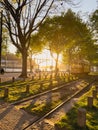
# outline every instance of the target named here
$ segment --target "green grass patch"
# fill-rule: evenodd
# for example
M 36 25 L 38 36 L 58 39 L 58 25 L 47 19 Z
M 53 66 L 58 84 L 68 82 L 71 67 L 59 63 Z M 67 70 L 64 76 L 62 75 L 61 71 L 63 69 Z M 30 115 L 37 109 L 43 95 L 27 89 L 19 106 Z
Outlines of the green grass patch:
M 29 113 L 34 115 L 41 116 L 45 115 L 45 114 L 54 108 L 62 102 L 59 100 L 60 101 L 50 102 L 44 103 L 46 102 L 42 103 L 35 103 L 37 102 L 33 103 L 32 103 L 23 107 L 22 109 L 23 109 Z
M 61 121 L 57 122 L 56 125 L 59 129 L 62 129 L 60 130 L 67 128 L 65 129 L 72 130 L 98 130 L 98 98 L 96 99 L 94 99 L 93 107 L 91 108 L 90 109 L 87 105 L 87 97 L 92 95 L 92 90 L 93 90 L 95 86 L 93 86 L 91 90 L 80 98 L 78 102 L 79 103 L 76 103 L 74 107 L 67 113 L 66 114 L 64 117 L 62 117 Z M 85 108 L 87 113 L 86 114 L 86 127 L 84 128 L 79 127 L 77 124 L 77 116 L 78 108 L 80 107 Z
M 47 90 L 50 90 L 51 88 L 51 86 L 49 86 L 50 82 L 50 79 L 48 80 L 43 79 L 39 80 L 32 80 L 28 79 L 28 80 L 23 81 L 25 80 L 16 81 L 12 82 L 13 81 L 3 84 L 5 83 L 1 84 L 0 89 L 1 89 L 0 92 L 0 99 L 4 99 L 2 100 L 9 102 L 12 102 L 20 100 L 25 98 L 29 96 L 32 96 L 41 92 L 43 92 Z M 6 98 L 2 98 L 4 97 L 4 89 L 6 86 L 9 90 L 8 98 L 5 99 Z M 56 87 L 57 85 L 57 81 L 54 79 L 53 78 L 52 84 L 52 88 Z M 28 84 L 30 85 L 30 89 L 28 93 L 26 93 L 26 85 Z M 40 84 L 42 81 L 43 86 L 41 88 Z
M 39 116 L 42 116 L 53 108 L 51 108 L 52 106 L 52 104 L 50 102 L 49 104 L 45 105 L 47 104 L 34 105 L 33 104 L 23 109 L 25 110 L 31 114 Z

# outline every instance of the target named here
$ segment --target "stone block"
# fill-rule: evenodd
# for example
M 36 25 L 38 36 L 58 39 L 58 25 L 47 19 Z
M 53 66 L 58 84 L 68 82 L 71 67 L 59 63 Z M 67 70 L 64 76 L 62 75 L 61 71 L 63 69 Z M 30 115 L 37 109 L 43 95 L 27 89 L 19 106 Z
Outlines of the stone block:
M 83 108 L 78 108 L 78 112 L 77 119 L 78 126 L 83 127 L 87 126 L 86 125 L 86 110 Z
M 26 85 L 26 93 L 29 93 L 30 87 L 30 85 Z
M 10 89 L 6 88 L 4 90 L 4 98 L 8 98 L 9 90 Z
M 93 98 L 97 98 L 97 91 L 95 90 L 92 91 Z
M 88 107 L 92 108 L 93 104 L 93 97 L 88 97 L 87 103 Z

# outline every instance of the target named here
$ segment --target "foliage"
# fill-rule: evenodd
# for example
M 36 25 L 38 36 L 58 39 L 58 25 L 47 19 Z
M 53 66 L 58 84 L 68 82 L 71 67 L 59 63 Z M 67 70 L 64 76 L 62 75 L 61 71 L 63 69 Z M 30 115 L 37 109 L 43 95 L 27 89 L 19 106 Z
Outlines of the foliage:
M 12 1 L 6 0 L 1 0 L 0 3 L 0 8 L 3 9 L 4 20 L 4 24 L 5 26 L 8 30 L 10 37 L 11 40 L 13 45 L 19 50 L 22 55 L 22 70 L 21 77 L 27 77 L 27 61 L 28 51 L 30 44 L 30 37 L 34 31 L 38 28 L 46 17 L 54 2 L 54 0 L 42 0 L 38 1 L 34 0 L 16 0 Z
M 32 56 L 34 54 L 36 54 L 42 51 L 44 47 L 44 42 L 43 44 L 40 40 L 40 36 L 36 33 L 32 35 L 30 41 L 31 45 L 30 43 L 30 49 L 28 49 L 32 52 Z
M 51 53 L 55 53 L 58 55 L 63 53 L 64 61 L 68 60 L 67 61 L 66 63 L 69 63 L 69 67 L 71 63 L 75 63 L 78 59 L 78 62 L 82 62 L 85 60 L 93 61 L 96 56 L 97 58 L 96 51 L 96 45 L 94 45 L 93 35 L 87 24 L 83 22 L 83 21 L 78 14 L 75 14 L 70 8 L 65 14 L 63 13 L 59 16 L 49 17 L 44 21 L 42 25 L 39 29 L 39 33 L 42 38 L 41 40 L 44 42 L 46 42 L 51 52 Z M 92 48 L 92 51 L 90 51 L 88 50 Z
M 97 9 L 93 12 L 92 13 L 90 16 L 90 23 L 89 24 L 94 35 L 93 39 L 94 39 L 96 45 L 97 51 L 95 51 L 98 52 L 98 43 L 97 45 L 98 41 L 98 10 Z M 94 64 L 98 64 L 98 55 L 97 57 L 98 54 L 96 53 L 96 55 L 94 55 L 94 59 L 93 62 Z
M 51 110 L 52 104 L 51 103 L 49 104 L 35 104 L 37 105 L 32 104 L 24 108 L 25 110 L 32 114 L 34 114 L 38 116 L 42 116 Z
M 64 22 L 65 26 L 66 24 L 65 29 L 67 33 L 65 34 L 69 37 L 70 41 L 66 49 L 66 51 L 64 51 L 64 57 L 66 57 L 68 61 L 69 63 L 69 61 L 76 62 L 77 60 L 80 61 L 87 60 L 91 61 L 93 58 L 93 54 L 95 57 L 96 53 L 96 46 L 94 44 L 93 35 L 89 28 L 87 24 L 83 22 L 83 20 L 79 17 L 81 16 L 77 15 L 70 10 L 65 14 L 64 19 L 65 19 Z M 89 49 L 91 49 L 92 47 L 92 51 L 89 51 Z
M 87 97 L 91 95 L 92 94 L 92 90 L 94 90 L 94 86 L 88 93 L 81 97 L 74 107 L 63 117 L 62 116 L 62 120 L 61 121 L 57 123 L 58 127 L 68 128 L 68 130 L 93 130 L 98 129 L 98 123 L 97 125 L 98 120 L 98 116 L 97 118 L 98 112 L 97 113 L 98 107 L 98 99 L 95 99 L 94 102 L 94 106 L 91 108 L 90 109 L 87 105 Z M 80 107 L 85 108 L 87 110 L 86 121 L 86 127 L 82 128 L 77 125 L 77 109 Z M 62 125 L 63 123 L 63 127 Z
M 91 25 L 93 30 L 96 30 L 97 34 L 98 32 L 98 10 L 95 10 L 90 16 Z

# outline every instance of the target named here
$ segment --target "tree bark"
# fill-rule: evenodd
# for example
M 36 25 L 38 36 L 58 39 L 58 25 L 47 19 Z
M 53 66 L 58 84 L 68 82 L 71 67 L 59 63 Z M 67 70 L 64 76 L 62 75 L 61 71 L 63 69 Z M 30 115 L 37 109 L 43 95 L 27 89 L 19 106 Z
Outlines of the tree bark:
M 55 77 L 57 77 L 59 69 L 58 68 L 58 64 L 59 54 L 57 54 L 56 62 L 55 69 Z
M 23 50 L 25 51 L 22 51 L 22 71 L 20 77 L 25 78 L 27 78 L 27 50 Z

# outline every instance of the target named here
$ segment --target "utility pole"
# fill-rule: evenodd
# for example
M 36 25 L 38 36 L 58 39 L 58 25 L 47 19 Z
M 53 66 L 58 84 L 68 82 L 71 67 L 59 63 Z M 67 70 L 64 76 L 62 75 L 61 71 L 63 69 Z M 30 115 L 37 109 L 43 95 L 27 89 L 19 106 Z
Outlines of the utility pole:
M 3 12 L 1 10 L 0 15 L 0 69 L 1 67 L 1 60 L 2 48 L 2 24 Z

